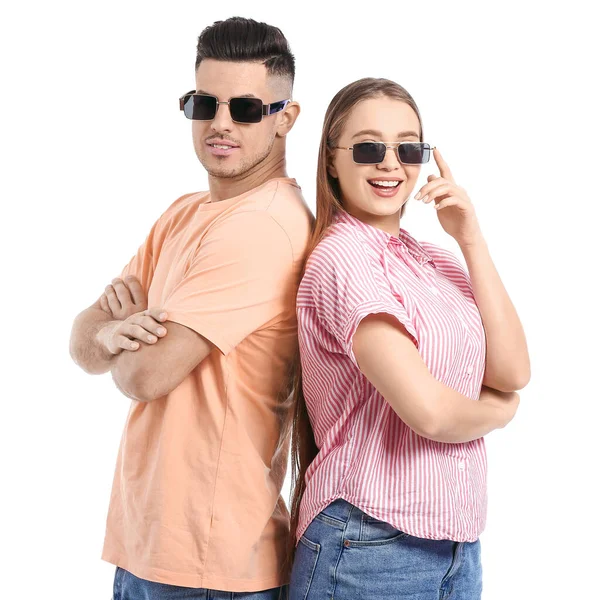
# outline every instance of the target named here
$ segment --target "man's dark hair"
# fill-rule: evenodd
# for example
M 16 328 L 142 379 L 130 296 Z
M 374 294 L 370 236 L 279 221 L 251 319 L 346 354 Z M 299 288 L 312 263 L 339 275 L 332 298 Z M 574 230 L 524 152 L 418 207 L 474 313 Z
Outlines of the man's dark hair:
M 262 62 L 266 67 L 269 74 L 289 77 L 293 84 L 295 73 L 295 61 L 287 40 L 279 28 L 251 19 L 239 17 L 233 17 L 223 21 L 217 21 L 203 30 L 198 39 L 195 69 L 205 59 L 212 59 L 237 62 Z

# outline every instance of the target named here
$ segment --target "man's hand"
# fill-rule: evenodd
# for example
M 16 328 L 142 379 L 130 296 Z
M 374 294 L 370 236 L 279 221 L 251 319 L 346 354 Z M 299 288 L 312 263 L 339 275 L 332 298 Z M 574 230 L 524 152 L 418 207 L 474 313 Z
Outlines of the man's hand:
M 108 353 L 115 355 L 120 354 L 123 350 L 136 351 L 140 346 L 139 342 L 154 344 L 161 338 L 166 336 L 167 330 L 161 323 L 167 319 L 167 314 L 160 307 L 132 314 L 124 320 L 111 321 L 100 330 L 97 335 L 98 340 Z
M 148 307 L 148 301 L 147 296 L 139 280 L 134 275 L 128 275 L 124 281 L 119 278 L 113 279 L 111 284 L 106 286 L 104 294 L 100 297 L 101 308 L 116 320 L 124 321 L 129 317 L 137 313 L 145 311 Z

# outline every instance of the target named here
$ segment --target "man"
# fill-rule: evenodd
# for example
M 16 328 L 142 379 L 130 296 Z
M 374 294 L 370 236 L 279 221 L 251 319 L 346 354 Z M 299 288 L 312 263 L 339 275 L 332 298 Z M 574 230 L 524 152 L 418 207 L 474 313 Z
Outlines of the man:
M 209 176 L 209 191 L 181 196 L 161 215 L 137 253 L 99 300 L 75 318 L 71 340 L 71 356 L 89 374 L 110 371 L 117 386 L 132 402 L 120 448 L 109 509 L 103 558 L 117 566 L 113 599 L 214 597 L 207 591 L 248 592 L 243 598 L 279 598 L 290 575 L 283 569 L 289 524 L 287 509 L 280 494 L 287 463 L 287 438 L 281 428 L 287 413 L 288 374 L 297 348 L 295 299 L 313 219 L 294 180 L 287 177 L 285 166 L 285 140 L 299 113 L 299 105 L 291 100 L 295 60 L 280 29 L 243 18 L 231 18 L 204 29 L 197 42 L 196 89 L 180 98 L 180 107 L 192 122 L 194 149 Z

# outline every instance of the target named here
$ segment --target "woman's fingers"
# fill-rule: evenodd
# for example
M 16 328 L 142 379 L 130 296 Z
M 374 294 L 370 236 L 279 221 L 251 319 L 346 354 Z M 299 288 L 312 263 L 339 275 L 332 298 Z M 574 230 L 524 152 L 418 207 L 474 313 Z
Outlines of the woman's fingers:
M 460 203 L 460 199 L 454 196 L 452 196 L 442 200 L 438 203 L 435 205 L 435 209 L 438 211 L 448 207 L 457 205 Z
M 436 163 L 440 171 L 441 177 L 448 180 L 452 183 L 455 183 L 452 173 L 449 167 L 443 158 L 440 152 L 437 148 L 434 148 L 433 152 Z
M 431 188 L 427 190 L 425 194 L 421 199 L 422 202 L 427 203 L 431 202 L 433 200 L 442 196 L 445 196 L 456 193 L 456 186 L 440 178 L 440 179 L 433 183 Z

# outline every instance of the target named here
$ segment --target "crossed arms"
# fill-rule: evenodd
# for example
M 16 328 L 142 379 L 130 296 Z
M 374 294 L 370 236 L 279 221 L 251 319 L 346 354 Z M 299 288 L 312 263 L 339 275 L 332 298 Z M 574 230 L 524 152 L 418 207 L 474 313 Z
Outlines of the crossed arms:
M 70 352 L 73 359 L 82 369 L 91 374 L 98 374 L 110 371 L 114 381 L 120 391 L 131 399 L 144 402 L 149 402 L 167 394 L 177 387 L 194 368 L 208 356 L 215 347 L 206 338 L 186 326 L 168 320 L 168 315 L 160 309 L 148 309 L 146 295 L 139 281 L 133 275 L 122 280 L 116 277 L 97 301 L 78 315 L 73 325 L 70 342 Z

